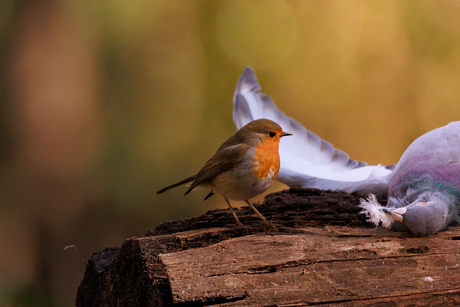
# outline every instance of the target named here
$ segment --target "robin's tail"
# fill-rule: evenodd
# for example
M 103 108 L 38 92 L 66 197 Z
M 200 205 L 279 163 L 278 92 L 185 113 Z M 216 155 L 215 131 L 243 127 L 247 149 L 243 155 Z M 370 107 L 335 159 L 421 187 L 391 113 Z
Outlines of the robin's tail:
M 165 192 L 170 189 L 175 187 L 189 183 L 195 180 L 196 178 L 196 174 L 194 174 L 180 181 L 170 185 L 166 187 L 159 190 L 156 194 L 160 194 Z
M 261 118 L 266 118 L 277 122 L 284 131 L 289 131 L 294 136 L 281 140 L 279 148 L 281 167 L 277 179 L 291 187 L 311 187 L 326 190 L 341 190 L 350 193 L 355 192 L 366 197 L 370 192 L 382 197 L 387 191 L 387 177 L 394 167 L 376 166 L 369 166 L 364 162 L 357 161 L 349 158 L 348 154 L 341 150 L 334 148 L 333 145 L 306 129 L 298 122 L 288 117 L 278 109 L 270 97 L 260 92 L 261 88 L 253 70 L 247 66 L 239 80 L 234 96 L 233 120 L 238 129 L 251 121 Z

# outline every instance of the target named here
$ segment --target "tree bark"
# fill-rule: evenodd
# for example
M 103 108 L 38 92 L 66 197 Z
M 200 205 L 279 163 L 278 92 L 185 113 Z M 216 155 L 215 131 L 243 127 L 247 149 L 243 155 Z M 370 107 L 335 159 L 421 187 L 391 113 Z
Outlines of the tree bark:
M 399 233 L 369 225 L 359 213 L 359 198 L 345 193 L 335 193 L 309 189 L 291 189 L 269 195 L 257 209 L 276 227 L 265 227 L 249 208 L 245 207 L 236 211 L 245 227 L 235 227 L 234 219 L 227 210 L 213 210 L 197 218 L 165 223 L 141 237 L 136 237 L 126 240 L 121 248 L 111 248 L 94 254 L 89 261 L 84 278 L 79 288 L 76 302 L 77 306 L 260 306 L 303 306 L 310 305 L 333 306 L 457 306 L 460 302 L 460 229 L 455 227 L 432 236 L 416 238 L 407 233 Z

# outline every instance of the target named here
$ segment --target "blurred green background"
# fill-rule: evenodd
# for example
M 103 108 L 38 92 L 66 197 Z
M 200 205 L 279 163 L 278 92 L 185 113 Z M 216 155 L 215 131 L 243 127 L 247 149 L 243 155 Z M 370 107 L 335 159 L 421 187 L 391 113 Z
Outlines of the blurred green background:
M 185 190 L 180 188 L 161 195 L 154 194 L 158 189 L 197 171 L 223 141 L 235 132 L 231 114 L 233 92 L 239 76 L 247 64 L 254 68 L 265 93 L 269 94 L 282 110 L 354 158 L 372 163 L 394 164 L 408 145 L 421 134 L 460 118 L 460 2 L 455 0 L 425 1 L 335 1 L 153 0 L 136 1 L 68 0 L 0 0 L 0 306 L 72 306 L 86 267 L 74 249 L 64 251 L 65 245 L 76 244 L 85 260 L 94 252 L 109 246 L 120 246 L 126 238 L 142 234 L 162 222 L 195 216 L 215 208 L 225 208 L 224 202 L 216 196 L 203 203 L 206 192 L 201 191 L 182 197 Z M 284 185 L 276 184 L 270 191 L 282 189 Z

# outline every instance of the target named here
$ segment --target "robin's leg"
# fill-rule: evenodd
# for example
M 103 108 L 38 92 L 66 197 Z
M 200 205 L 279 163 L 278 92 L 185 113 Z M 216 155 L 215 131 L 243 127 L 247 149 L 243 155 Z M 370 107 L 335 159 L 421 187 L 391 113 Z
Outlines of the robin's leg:
M 271 223 L 267 221 L 263 215 L 247 200 L 244 201 L 254 210 L 254 211 L 265 224 L 270 225 L 271 225 Z
M 225 197 L 223 197 L 227 203 L 228 206 L 231 212 L 235 218 L 238 225 L 240 226 L 244 226 L 239 220 L 231 205 L 230 204 L 229 200 Z

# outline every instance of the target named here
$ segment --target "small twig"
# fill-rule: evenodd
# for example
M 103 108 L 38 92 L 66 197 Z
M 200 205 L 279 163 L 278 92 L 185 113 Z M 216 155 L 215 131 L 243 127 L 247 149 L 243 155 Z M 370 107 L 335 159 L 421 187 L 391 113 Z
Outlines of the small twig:
M 66 250 L 70 248 L 75 248 L 78 254 L 82 260 L 85 265 L 87 266 L 88 264 L 82 256 L 77 246 L 75 245 L 69 245 L 65 247 L 64 250 Z

